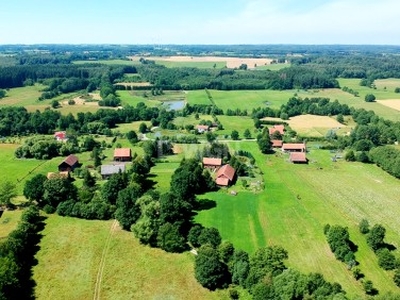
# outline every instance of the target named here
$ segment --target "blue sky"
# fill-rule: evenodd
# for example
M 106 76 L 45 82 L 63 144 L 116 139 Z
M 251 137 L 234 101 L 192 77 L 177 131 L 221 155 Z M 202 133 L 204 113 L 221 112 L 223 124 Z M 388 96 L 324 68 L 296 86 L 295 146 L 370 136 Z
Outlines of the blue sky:
M 133 0 L 70 0 L 66 1 L 48 0 L 13 0 L 2 2 L 0 12 L 0 44 L 70 43 L 77 44 L 115 43 L 120 44 L 304 44 L 381 44 L 400 45 L 400 1 L 396 0 L 232 0 L 150 0 L 143 1 Z

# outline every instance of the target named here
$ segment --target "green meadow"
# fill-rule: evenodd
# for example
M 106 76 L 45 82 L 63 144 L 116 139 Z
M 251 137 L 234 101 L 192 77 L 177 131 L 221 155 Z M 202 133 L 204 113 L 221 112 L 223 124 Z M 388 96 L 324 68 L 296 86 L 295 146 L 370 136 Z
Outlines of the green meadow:
M 359 247 L 356 255 L 360 268 L 367 278 L 371 280 L 380 292 L 397 291 L 389 273 L 379 268 L 375 254 L 368 247 L 364 237 L 358 231 L 358 222 L 363 218 L 367 218 L 371 224 L 382 223 L 387 229 L 387 241 L 398 248 L 400 240 L 397 234 L 400 222 L 397 216 L 400 212 L 398 197 L 400 190 L 398 180 L 390 176 L 374 165 L 351 163 L 340 161 L 333 163 L 330 158 L 332 154 L 327 151 L 311 148 L 308 157 L 311 162 L 307 165 L 296 165 L 289 163 L 287 155 L 279 153 L 267 156 L 260 154 L 254 142 L 243 142 L 239 145 L 231 143 L 231 148 L 239 147 L 252 153 L 264 175 L 265 191 L 259 194 L 247 192 L 239 192 L 237 196 L 232 196 L 226 190 L 205 194 L 200 197 L 216 201 L 216 207 L 209 210 L 200 211 L 195 220 L 205 225 L 218 228 L 223 238 L 232 241 L 236 247 L 253 253 L 257 248 L 269 245 L 281 245 L 289 251 L 289 265 L 305 272 L 321 272 L 328 280 L 339 282 L 351 296 L 363 294 L 361 283 L 353 279 L 351 272 L 347 270 L 346 265 L 336 260 L 330 250 L 323 233 L 324 224 L 348 226 L 352 241 Z
M 160 250 L 141 245 L 132 233 L 120 229 L 113 220 L 107 221 L 90 221 L 52 215 L 47 218 L 39 251 L 36 256 L 38 263 L 33 270 L 33 277 L 37 284 L 35 291 L 36 299 L 163 299 L 229 299 L 226 291 L 211 292 L 200 285 L 195 279 L 193 270 L 194 256 L 189 252 L 182 254 L 170 254 Z

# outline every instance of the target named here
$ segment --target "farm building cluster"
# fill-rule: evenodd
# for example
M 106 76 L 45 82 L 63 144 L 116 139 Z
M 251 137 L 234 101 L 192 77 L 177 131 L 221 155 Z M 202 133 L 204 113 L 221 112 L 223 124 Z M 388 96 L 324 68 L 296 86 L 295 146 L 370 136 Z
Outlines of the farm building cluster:
M 228 186 L 232 184 L 235 180 L 236 172 L 234 168 L 228 164 L 222 165 L 222 159 L 220 158 L 212 158 L 204 157 L 202 163 L 203 163 L 203 167 L 208 169 L 214 173 L 215 173 L 215 181 L 218 186 Z

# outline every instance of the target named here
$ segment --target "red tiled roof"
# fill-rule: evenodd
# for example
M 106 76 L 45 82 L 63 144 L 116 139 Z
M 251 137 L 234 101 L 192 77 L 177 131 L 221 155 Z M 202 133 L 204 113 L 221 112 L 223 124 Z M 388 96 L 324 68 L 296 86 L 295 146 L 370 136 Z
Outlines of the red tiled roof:
M 306 147 L 304 143 L 283 143 L 282 148 L 282 150 L 300 150 L 305 151 Z
M 203 160 L 203 165 L 217 166 L 221 166 L 222 162 L 222 159 L 220 158 L 210 158 L 204 157 Z
M 277 131 L 282 135 L 284 134 L 284 125 L 274 125 L 273 127 L 269 128 L 269 133 L 270 135 Z
M 114 151 L 114 157 L 131 157 L 131 149 L 129 148 L 116 148 Z
M 216 177 L 216 178 L 220 178 L 220 177 L 224 178 L 228 178 L 231 182 L 233 180 L 235 173 L 235 169 L 228 164 L 223 166 L 218 170 Z
M 228 186 L 229 184 L 229 179 L 227 178 L 221 177 L 216 179 L 216 184 L 222 186 Z
M 209 128 L 209 126 L 205 125 L 197 125 L 196 127 L 197 129 L 208 130 Z
M 66 138 L 66 132 L 64 131 L 58 131 L 60 132 L 55 132 L 54 137 L 58 139 L 63 140 Z
M 282 147 L 283 143 L 283 141 L 281 140 L 271 140 L 272 144 L 272 147 Z
M 307 162 L 306 153 L 304 152 L 292 152 L 291 151 L 289 160 L 292 162 Z
M 74 166 L 77 162 L 78 164 L 78 158 L 74 155 L 70 154 L 72 155 L 69 155 L 69 156 L 65 158 L 63 162 L 69 165 L 70 166 Z

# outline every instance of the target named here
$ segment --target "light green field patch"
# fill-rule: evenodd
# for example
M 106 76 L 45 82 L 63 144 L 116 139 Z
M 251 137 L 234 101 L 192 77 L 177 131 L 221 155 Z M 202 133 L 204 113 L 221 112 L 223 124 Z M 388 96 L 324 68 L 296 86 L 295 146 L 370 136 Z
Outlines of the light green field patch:
M 2 214 L 0 218 L 0 241 L 8 236 L 8 234 L 16 228 L 18 223 L 20 220 L 22 212 L 22 210 L 17 210 L 9 211 L 11 210 L 7 210 L 2 213 Z
M 192 61 L 194 62 L 186 61 L 174 61 L 156 60 L 156 64 L 162 65 L 168 68 L 180 68 L 184 67 L 188 68 L 213 69 L 221 69 L 226 67 L 226 62 L 222 61 L 214 61 L 216 62 L 208 61 L 202 61 L 204 62 L 198 61 Z
M 161 250 L 142 245 L 134 238 L 132 233 L 122 230 L 112 221 L 90 221 L 51 215 L 46 221 L 46 225 L 37 255 L 38 263 L 33 270 L 33 277 L 36 282 L 35 295 L 37 299 L 90 299 L 94 297 L 96 289 L 100 299 L 228 299 L 226 291 L 211 292 L 201 286 L 195 279 L 193 270 L 194 258 L 191 253 L 177 254 L 169 254 Z

